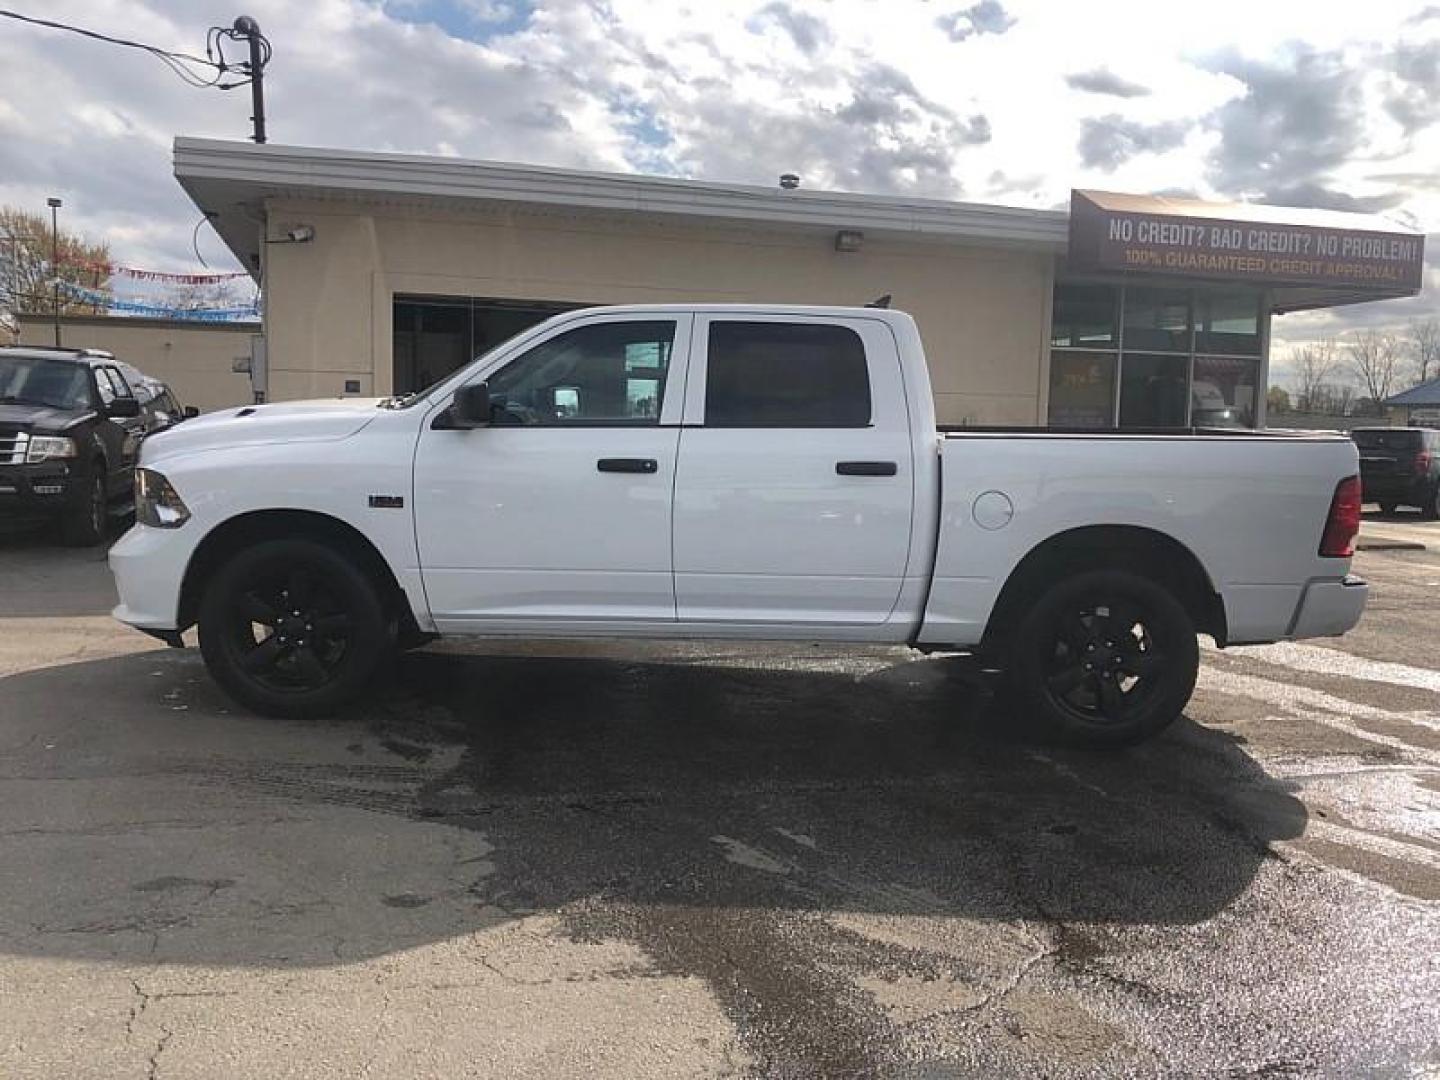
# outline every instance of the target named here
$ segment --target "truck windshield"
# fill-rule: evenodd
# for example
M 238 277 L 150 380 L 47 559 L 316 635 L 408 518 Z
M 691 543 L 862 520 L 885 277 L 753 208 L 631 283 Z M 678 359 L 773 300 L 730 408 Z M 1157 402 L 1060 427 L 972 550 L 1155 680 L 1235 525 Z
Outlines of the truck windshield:
M 0 356 L 0 404 L 24 404 L 68 410 L 88 409 L 91 405 L 86 369 L 81 365 L 40 357 Z

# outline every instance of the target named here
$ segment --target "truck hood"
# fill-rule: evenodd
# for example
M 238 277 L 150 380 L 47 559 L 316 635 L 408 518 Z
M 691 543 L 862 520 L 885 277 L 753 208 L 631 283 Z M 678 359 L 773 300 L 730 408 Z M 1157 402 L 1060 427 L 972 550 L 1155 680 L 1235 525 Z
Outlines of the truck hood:
M 343 398 L 269 404 L 225 409 L 188 420 L 150 436 L 142 443 L 142 460 L 147 462 L 204 451 L 249 445 L 340 440 L 355 434 L 378 416 L 377 399 Z
M 36 434 L 60 434 L 74 424 L 94 415 L 92 410 L 72 410 L 18 403 L 0 403 L 0 430 L 5 432 L 24 431 Z

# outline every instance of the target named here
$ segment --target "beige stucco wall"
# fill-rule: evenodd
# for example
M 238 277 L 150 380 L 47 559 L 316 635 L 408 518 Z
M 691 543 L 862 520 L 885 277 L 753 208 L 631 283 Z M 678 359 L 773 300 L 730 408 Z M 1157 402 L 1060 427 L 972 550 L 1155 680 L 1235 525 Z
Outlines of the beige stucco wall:
M 1037 423 L 1043 419 L 1052 259 L 1048 254 L 869 238 L 860 253 L 836 253 L 832 233 L 761 231 L 741 225 L 664 222 L 644 218 L 479 209 L 453 212 L 371 204 L 274 202 L 267 208 L 272 238 L 304 223 L 317 230 L 313 242 L 265 246 L 266 326 L 272 400 L 342 394 L 347 380 L 359 380 L 362 395 L 391 392 L 392 302 L 395 294 L 432 294 L 589 303 L 682 302 L 698 301 L 858 304 L 890 292 L 894 306 L 915 315 L 925 341 L 942 423 Z
M 257 326 L 206 324 L 177 325 L 161 320 L 71 316 L 62 318 L 62 344 L 68 347 L 102 349 L 172 387 L 183 404 L 198 406 L 203 412 L 252 402 L 249 375 L 232 373 L 232 359 L 249 355 L 251 336 L 259 331 Z M 54 345 L 53 320 L 42 315 L 21 315 L 21 344 Z

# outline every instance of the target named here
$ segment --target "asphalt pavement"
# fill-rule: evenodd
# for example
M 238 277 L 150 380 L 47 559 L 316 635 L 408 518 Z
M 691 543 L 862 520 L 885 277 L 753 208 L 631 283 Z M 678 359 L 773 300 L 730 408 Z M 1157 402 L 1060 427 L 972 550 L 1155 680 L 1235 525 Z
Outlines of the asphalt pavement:
M 894 649 L 516 643 L 437 648 L 407 657 L 393 680 L 347 717 L 314 724 L 260 719 L 230 704 L 208 680 L 195 650 L 174 651 L 112 623 L 103 554 L 0 542 L 0 1077 L 616 1076 L 1429 1076 L 1440 1072 L 1440 664 L 1435 613 L 1440 554 L 1392 548 L 1362 552 L 1356 569 L 1374 582 L 1372 610 L 1345 640 L 1207 653 L 1189 715 L 1152 744 L 1110 756 L 1055 749 L 1023 739 L 971 664 Z M 1398 523 L 1440 540 L 1440 525 Z

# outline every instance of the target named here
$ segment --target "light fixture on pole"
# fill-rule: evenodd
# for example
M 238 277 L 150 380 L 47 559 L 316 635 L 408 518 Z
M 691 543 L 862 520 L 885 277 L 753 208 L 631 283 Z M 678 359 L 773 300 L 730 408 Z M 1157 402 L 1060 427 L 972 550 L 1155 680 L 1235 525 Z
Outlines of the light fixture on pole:
M 62 344 L 60 312 L 60 284 L 58 254 L 58 210 L 63 204 L 59 197 L 49 197 L 46 202 L 52 213 L 52 248 L 51 255 L 52 293 L 54 328 L 54 343 L 57 348 Z

